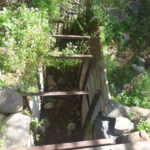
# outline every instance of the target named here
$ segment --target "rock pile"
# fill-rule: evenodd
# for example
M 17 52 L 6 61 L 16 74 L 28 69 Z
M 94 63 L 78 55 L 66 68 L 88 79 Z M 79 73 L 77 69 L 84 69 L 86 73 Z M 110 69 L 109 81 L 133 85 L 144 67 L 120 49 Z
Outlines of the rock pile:
M 23 109 L 23 99 L 21 95 L 17 92 L 9 88 L 5 87 L 4 87 L 0 89 L 0 121 L 1 127 L 0 125 L 1 131 L 0 136 L 0 140 L 3 141 L 1 146 L 0 149 L 7 150 L 8 150 L 15 147 L 26 147 L 29 142 L 29 137 L 30 137 L 29 133 L 30 127 L 30 117 L 22 114 L 21 112 Z
M 149 138 L 146 132 L 144 131 L 133 132 L 134 128 L 134 124 L 136 124 L 141 120 L 139 119 L 143 118 L 147 121 L 149 121 L 150 115 L 150 110 L 137 107 L 128 107 L 120 104 L 112 100 L 110 100 L 106 105 L 104 112 L 97 116 L 97 117 L 94 124 L 94 137 L 95 139 L 104 138 L 108 139 L 109 138 L 113 139 L 117 143 L 127 143 L 131 142 L 148 141 L 149 139 Z M 128 119 L 131 112 L 132 114 L 132 122 Z

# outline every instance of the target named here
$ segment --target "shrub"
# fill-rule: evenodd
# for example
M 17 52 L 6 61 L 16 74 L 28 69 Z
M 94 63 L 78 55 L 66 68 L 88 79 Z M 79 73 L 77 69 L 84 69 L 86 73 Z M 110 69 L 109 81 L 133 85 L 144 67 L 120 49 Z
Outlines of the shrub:
M 143 130 L 149 135 L 150 138 L 150 122 L 146 121 L 143 119 L 141 119 L 136 127 L 137 132 L 138 131 Z

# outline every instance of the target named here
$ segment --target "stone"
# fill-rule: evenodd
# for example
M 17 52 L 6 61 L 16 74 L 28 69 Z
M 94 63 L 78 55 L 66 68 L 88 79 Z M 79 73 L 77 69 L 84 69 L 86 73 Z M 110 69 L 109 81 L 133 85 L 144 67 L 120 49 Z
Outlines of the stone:
M 129 34 L 125 33 L 120 33 L 120 34 L 122 37 L 125 43 L 129 41 L 130 39 L 130 38 Z
M 4 114 L 0 113 L 0 121 L 3 121 L 4 120 L 6 116 Z
M 137 66 L 136 64 L 132 64 L 132 66 L 133 70 L 137 72 L 137 73 L 141 73 L 145 72 L 145 68 L 141 66 Z
M 22 111 L 23 107 L 23 99 L 21 95 L 17 92 L 10 88 L 4 87 L 1 89 L 0 90 L 0 112 L 3 113 L 16 113 Z
M 50 88 L 54 88 L 56 85 L 57 87 L 57 85 L 54 79 L 53 75 L 49 75 L 47 81 L 48 87 Z
M 74 131 L 76 127 L 76 124 L 72 122 L 67 125 L 67 129 L 70 133 L 70 131 Z
M 128 117 L 128 115 L 130 112 L 130 107 L 129 107 L 122 105 L 115 101 L 111 100 L 109 100 L 105 105 L 105 107 L 103 113 L 104 118 L 105 117 L 109 117 L 114 118 L 123 116 L 121 117 Z
M 99 115 L 95 118 L 97 119 L 94 121 L 94 129 L 93 127 L 94 131 L 93 129 L 94 133 L 94 139 L 108 139 L 112 138 L 110 139 L 115 139 L 116 137 L 113 132 L 114 128 L 115 120 L 114 118 L 106 118 Z
M 114 118 L 119 117 L 124 117 L 128 118 L 130 113 L 131 115 L 132 113 L 132 119 L 134 123 L 136 123 L 142 118 L 144 118 L 148 120 L 149 117 L 150 119 L 150 109 L 148 109 L 137 107 L 131 107 L 125 106 L 113 100 L 109 100 L 105 105 L 104 111 L 103 112 L 103 116 L 106 117 Z
M 117 144 L 126 143 L 134 143 L 144 141 L 149 141 L 150 140 L 148 134 L 144 131 L 139 131 L 137 132 L 130 133 L 128 134 L 122 135 L 118 137 L 117 136 L 116 142 Z
M 122 117 L 117 117 L 116 120 L 114 128 L 114 134 L 118 135 L 122 135 L 121 134 L 130 132 L 134 129 L 134 125 L 128 118 Z
M 44 109 L 51 109 L 55 106 L 51 103 L 47 103 L 44 105 Z
M 15 113 L 17 114 L 12 114 L 8 116 L 4 122 L 5 126 L 4 125 L 4 130 L 5 132 L 3 134 L 4 144 L 3 142 L 2 149 L 4 150 L 8 150 L 15 147 L 26 147 L 27 145 L 28 140 L 30 133 L 29 135 L 30 127 L 30 117 L 22 114 L 20 113 Z
M 134 60 L 135 64 L 141 66 L 145 66 L 145 59 L 138 56 L 135 56 Z
M 131 114 L 132 112 L 132 117 L 133 121 L 137 121 L 135 123 L 137 122 L 142 118 L 146 119 L 144 120 L 149 120 L 150 118 L 150 109 L 148 109 L 137 107 L 131 107 L 130 110 Z
M 46 130 L 50 125 L 50 121 L 46 118 L 42 119 L 44 120 L 44 122 L 41 126 L 39 130 L 41 131 L 43 135 L 45 134 Z

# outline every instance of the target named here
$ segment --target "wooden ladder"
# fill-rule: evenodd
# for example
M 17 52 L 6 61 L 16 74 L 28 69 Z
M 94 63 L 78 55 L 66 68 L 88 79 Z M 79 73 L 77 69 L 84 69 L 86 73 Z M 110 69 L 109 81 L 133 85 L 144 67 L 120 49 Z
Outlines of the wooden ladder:
M 90 61 L 88 65 L 88 67 L 85 79 L 84 78 L 84 83 L 82 89 L 78 91 L 54 91 L 50 92 L 36 93 L 24 93 L 21 95 L 26 96 L 40 96 L 44 97 L 51 96 L 63 96 L 78 95 L 82 97 L 80 98 L 82 101 L 83 95 L 88 95 L 93 94 L 94 96 L 92 103 L 86 118 L 85 121 L 85 122 L 82 128 L 83 128 L 82 132 L 84 133 L 86 128 L 87 128 L 87 124 L 89 121 L 93 113 L 98 100 L 100 95 L 100 90 L 95 90 L 85 91 L 85 86 L 88 79 L 88 72 L 89 74 L 91 60 L 93 59 L 93 55 L 87 54 L 89 55 L 52 55 L 49 57 L 53 57 L 57 59 L 73 59 L 88 60 Z M 88 40 L 92 37 L 89 36 L 75 35 L 74 35 L 53 35 L 54 38 L 59 39 L 66 39 L 84 40 Z
M 97 91 L 82 91 L 78 90 L 80 91 L 56 91 L 40 93 L 23 93 L 22 96 L 63 96 L 78 95 L 84 95 L 93 94 L 97 95 L 100 94 L 100 91 L 96 90 Z M 87 55 L 52 55 L 49 57 L 53 57 L 59 59 L 74 59 L 87 60 L 91 60 L 93 57 L 93 55 L 89 55 L 89 54 Z M 86 40 L 90 39 L 90 36 L 74 35 L 53 35 L 54 38 L 61 39 L 71 39 L 82 40 Z

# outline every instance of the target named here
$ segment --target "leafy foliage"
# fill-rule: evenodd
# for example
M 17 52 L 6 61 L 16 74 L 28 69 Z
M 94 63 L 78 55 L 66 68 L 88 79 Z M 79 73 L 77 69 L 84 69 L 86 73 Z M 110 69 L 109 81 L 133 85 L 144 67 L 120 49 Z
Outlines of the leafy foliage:
M 25 74 L 25 78 L 28 80 L 24 80 L 24 83 L 30 83 L 31 86 L 36 84 L 34 83 L 38 82 L 33 78 L 37 75 L 37 68 L 39 64 L 40 63 L 44 63 L 44 57 L 47 53 L 52 43 L 52 39 L 50 35 L 50 30 L 48 20 L 48 16 L 47 12 L 41 11 L 37 9 L 32 8 L 28 8 L 25 4 L 23 4 L 15 10 L 12 9 L 14 8 L 4 8 L 4 10 L 0 12 L 0 28 L 5 30 L 5 32 L 2 32 L 2 35 L 0 39 L 0 47 L 1 45 L 2 49 L 0 52 L 0 68 L 5 72 L 16 72 Z
M 13 73 L 17 73 L 20 77 L 19 86 L 20 91 L 36 91 L 37 87 L 37 78 L 38 74 L 37 69 L 41 64 L 48 66 L 53 66 L 59 69 L 65 70 L 65 69 L 74 67 L 80 62 L 76 60 L 69 60 L 65 61 L 65 60 L 54 59 L 49 55 L 56 54 L 68 54 L 72 55 L 76 53 L 78 54 L 77 48 L 72 45 L 68 45 L 66 49 L 60 52 L 57 48 L 54 47 L 55 43 L 55 39 L 51 37 L 53 26 L 49 19 L 51 19 L 59 17 L 59 8 L 58 6 L 61 0 L 57 0 L 53 1 L 52 0 L 40 1 L 36 1 L 32 0 L 31 3 L 33 7 L 29 7 L 27 4 L 23 4 L 13 5 L 10 7 L 6 8 L 2 11 L 0 11 L 0 69 L 3 74 Z M 6 85 L 4 84 L 6 83 L 2 80 L 0 80 L 0 86 Z
M 139 123 L 136 127 L 137 132 L 138 131 L 143 130 L 149 135 L 150 138 L 150 122 L 146 121 L 143 119 L 142 118 L 139 122 Z
M 59 70 L 68 71 L 74 71 L 74 70 L 79 63 L 81 63 L 81 61 L 80 60 L 72 59 L 61 59 L 53 58 L 53 57 L 48 61 L 50 61 L 49 64 L 49 66 L 55 67 Z M 61 51 L 57 48 L 54 49 L 56 50 L 52 50 L 49 54 L 50 55 L 70 55 L 79 54 L 83 53 L 83 47 L 84 47 L 83 43 L 78 43 L 77 45 L 73 45 L 71 42 L 67 44 L 66 48 Z M 82 46 L 82 49 L 79 48 Z

